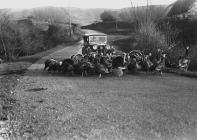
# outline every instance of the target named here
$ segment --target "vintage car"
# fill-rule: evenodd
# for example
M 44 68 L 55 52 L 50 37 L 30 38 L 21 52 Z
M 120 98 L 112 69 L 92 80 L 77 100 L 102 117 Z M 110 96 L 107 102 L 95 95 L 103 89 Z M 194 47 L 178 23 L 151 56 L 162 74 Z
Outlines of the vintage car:
M 93 34 L 85 34 L 83 37 L 83 42 L 84 40 L 83 44 L 82 53 L 83 55 L 88 54 L 92 52 L 95 52 L 99 54 L 104 55 L 112 53 L 114 50 L 112 46 L 111 48 L 111 46 L 107 44 L 107 35 L 102 33 L 95 33 Z

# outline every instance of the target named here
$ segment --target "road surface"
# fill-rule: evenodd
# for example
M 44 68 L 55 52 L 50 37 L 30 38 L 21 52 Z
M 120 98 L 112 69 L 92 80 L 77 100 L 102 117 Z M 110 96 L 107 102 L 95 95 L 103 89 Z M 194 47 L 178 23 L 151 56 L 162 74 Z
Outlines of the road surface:
M 51 58 L 63 59 L 77 53 L 81 48 L 80 42 L 71 46 L 67 46 L 63 49 L 44 57 L 30 67 L 24 76 L 20 79 L 19 83 L 14 92 L 20 103 L 20 107 L 16 117 L 19 123 L 18 127 L 20 131 L 20 137 L 28 137 L 51 140 L 58 139 L 75 139 L 122 140 L 162 140 L 170 139 L 177 140 L 193 140 L 197 139 L 197 80 L 193 78 L 188 78 L 170 74 L 166 74 L 162 77 L 158 75 L 150 74 L 144 74 L 126 75 L 120 78 L 110 76 L 100 79 L 96 76 L 81 77 L 79 76 L 71 76 L 60 74 L 51 74 L 43 71 L 43 64 L 46 59 Z

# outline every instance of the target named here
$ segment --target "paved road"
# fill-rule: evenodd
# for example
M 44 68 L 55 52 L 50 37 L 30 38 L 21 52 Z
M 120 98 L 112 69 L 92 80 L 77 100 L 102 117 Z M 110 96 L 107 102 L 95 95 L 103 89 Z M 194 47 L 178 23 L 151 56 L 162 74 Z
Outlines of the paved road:
M 82 77 L 76 76 L 72 77 L 67 75 L 57 74 L 51 74 L 42 71 L 43 67 L 43 63 L 46 59 L 51 57 L 59 59 L 69 57 L 79 51 L 81 47 L 80 42 L 71 46 L 67 46 L 63 49 L 43 58 L 31 66 L 25 75 L 21 78 L 19 83 L 15 90 L 17 97 L 21 104 L 17 118 L 20 123 L 20 133 L 31 137 L 54 140 L 55 139 L 97 139 L 101 140 L 108 139 L 112 140 L 119 139 L 121 140 L 128 139 L 150 140 L 171 139 L 177 140 L 182 139 L 189 139 L 193 140 L 197 139 L 197 80 L 195 79 L 177 76 L 170 74 L 166 74 L 162 77 L 157 75 L 149 74 L 126 75 L 120 78 L 111 76 L 100 79 L 96 76 Z

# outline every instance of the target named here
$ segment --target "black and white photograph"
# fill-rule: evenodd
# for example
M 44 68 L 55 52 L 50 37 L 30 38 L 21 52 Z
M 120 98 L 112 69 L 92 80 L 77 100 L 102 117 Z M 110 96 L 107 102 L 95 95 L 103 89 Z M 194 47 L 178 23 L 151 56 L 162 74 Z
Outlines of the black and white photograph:
M 0 0 L 0 140 L 197 140 L 197 0 Z

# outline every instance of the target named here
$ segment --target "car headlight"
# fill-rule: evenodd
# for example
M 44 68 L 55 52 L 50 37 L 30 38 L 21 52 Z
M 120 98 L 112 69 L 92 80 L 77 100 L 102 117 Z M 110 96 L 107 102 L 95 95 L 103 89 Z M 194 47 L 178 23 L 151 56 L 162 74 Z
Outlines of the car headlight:
M 109 50 L 110 48 L 109 44 L 108 46 L 107 44 L 106 49 Z
M 95 50 L 98 48 L 95 44 L 93 47 L 94 51 Z

